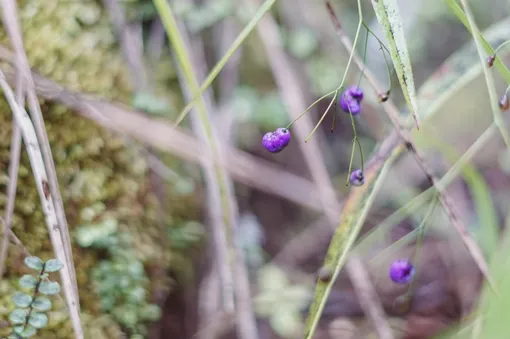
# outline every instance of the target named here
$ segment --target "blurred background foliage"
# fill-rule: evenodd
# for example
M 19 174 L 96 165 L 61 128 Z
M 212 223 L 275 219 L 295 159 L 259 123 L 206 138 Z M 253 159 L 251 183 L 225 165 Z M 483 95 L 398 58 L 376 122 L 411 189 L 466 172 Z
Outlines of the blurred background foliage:
M 59 104 L 40 99 L 73 240 L 74 255 L 86 338 L 192 338 L 198 332 L 202 286 L 210 274 L 211 232 L 203 209 L 205 202 L 200 168 L 170 154 L 152 150 L 148 157 L 146 147 L 115 134 Z M 124 103 L 154 119 L 174 121 L 185 103 L 170 50 L 152 0 L 125 0 L 120 2 L 129 27 L 139 39 L 150 86 L 140 91 L 121 52 L 119 37 L 102 0 L 18 0 L 25 49 L 33 70 L 69 89 Z M 391 285 L 386 275 L 389 259 L 411 252 L 421 220 L 429 206 L 424 203 L 387 222 L 383 220 L 429 186 L 424 176 L 406 154 L 395 164 L 370 214 L 356 249 L 365 260 L 397 338 L 429 338 L 457 323 L 454 334 L 464 327 L 458 323 L 480 293 L 480 275 L 439 207 L 426 222 L 427 235 L 416 295 L 408 314 L 400 314 L 394 310 L 395 299 L 403 290 Z M 432 116 L 416 139 L 434 173 L 442 175 L 482 132 L 492 119 L 484 78 L 480 70 L 468 79 L 465 74 L 479 65 L 470 34 L 442 1 L 399 1 L 417 88 L 424 87 L 420 92 L 420 108 Z M 240 210 L 239 239 L 245 251 L 260 338 L 299 338 L 316 271 L 320 266 L 332 232 L 317 213 L 251 187 L 249 183 L 237 182 L 235 188 Z M 290 118 L 264 52 L 260 36 L 251 33 L 236 58 L 212 86 L 218 109 L 212 114 L 225 142 L 271 163 L 279 170 L 310 177 L 296 139 L 285 151 L 275 156 L 266 154 L 259 143 L 263 133 L 288 124 Z M 280 39 L 310 103 L 339 86 L 349 56 L 338 40 L 322 1 L 278 0 L 271 13 L 278 22 Z M 510 198 L 509 155 L 495 138 L 449 188 L 462 217 L 489 254 L 494 252 L 499 230 L 505 225 Z M 211 69 L 250 18 L 245 2 L 232 0 L 175 0 L 170 2 L 181 23 L 193 37 L 200 37 L 204 46 L 204 67 Z M 26 153 L 22 153 L 13 229 L 29 252 L 46 260 L 53 255 Z M 317 338 L 369 338 L 375 335 L 370 321 L 366 320 L 347 277 L 343 273 L 326 308 Z M 352 135 L 349 118 L 336 107 L 322 124 L 320 142 L 330 174 L 342 201 L 350 189 L 345 187 Z M 362 147 L 367 157 L 391 129 L 373 93 L 362 79 L 365 96 L 362 115 L 357 121 Z M 479 29 L 485 31 L 494 48 L 507 38 L 509 3 L 502 0 L 470 1 Z M 9 333 L 1 321 L 16 307 L 10 297 L 17 290 L 17 279 L 25 273 L 22 250 L 10 245 L 6 276 L 0 282 L 0 337 Z M 0 209 L 5 209 L 11 136 L 11 113 L 5 100 L 0 100 Z M 64 305 L 60 299 L 49 313 L 49 326 L 38 333 L 37 338 L 72 338 L 72 331 Z M 369 37 L 366 64 L 383 84 L 389 83 L 386 66 L 377 41 Z M 332 3 L 348 35 L 353 37 L 357 22 L 357 1 L 336 0 Z M 364 21 L 384 41 L 369 1 L 362 1 Z M 150 156 L 156 156 L 171 173 L 164 179 L 151 168 Z M 396 76 L 392 75 L 392 98 L 405 107 Z M 322 102 L 309 113 L 316 122 L 328 104 Z M 359 69 L 350 68 L 347 81 L 354 84 L 359 80 Z M 218 337 L 235 338 L 235 331 L 226 324 Z M 0 42 L 10 48 L 5 31 L 0 29 Z M 503 94 L 506 85 L 497 77 L 499 93 Z M 363 55 L 365 34 L 356 49 Z M 332 115 L 336 115 L 335 130 L 331 133 Z M 499 338 L 495 333 L 486 338 Z

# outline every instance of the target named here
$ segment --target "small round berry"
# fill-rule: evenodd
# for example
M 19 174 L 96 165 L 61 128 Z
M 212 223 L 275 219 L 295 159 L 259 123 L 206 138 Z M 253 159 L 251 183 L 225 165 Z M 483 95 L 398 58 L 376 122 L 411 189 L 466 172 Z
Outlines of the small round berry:
M 363 92 L 361 88 L 355 86 L 351 86 L 346 90 L 344 92 L 341 96 L 339 102 L 340 106 L 344 112 L 349 113 L 356 115 L 360 113 L 361 109 L 360 103 L 363 98 Z
M 390 92 L 389 90 L 385 93 L 380 93 L 378 96 L 378 100 L 380 103 L 384 103 L 385 102 L 389 99 Z
M 352 186 L 362 186 L 364 183 L 364 174 L 361 169 L 357 169 L 357 170 L 352 171 L 349 178 L 349 181 Z
M 499 104 L 499 106 L 502 111 L 503 111 L 507 110 L 510 106 L 510 103 L 507 95 L 506 94 L 500 99 Z
M 269 132 L 265 134 L 262 139 L 262 144 L 264 148 L 270 152 L 275 152 L 277 151 L 275 145 L 275 139 L 276 139 L 273 132 Z
M 277 153 L 281 151 L 289 144 L 291 137 L 290 131 L 285 128 L 279 128 L 274 132 L 269 132 L 264 135 L 262 139 L 262 144 L 265 149 L 272 153 Z
M 286 128 L 278 128 L 274 133 L 275 137 L 279 140 L 279 143 L 283 146 L 281 147 L 286 147 L 289 143 L 291 139 L 291 135 L 290 131 Z
M 352 86 L 347 89 L 347 90 L 353 98 L 358 99 L 356 100 L 360 101 L 364 98 L 363 97 L 364 94 L 362 89 L 356 86 Z
M 493 54 L 494 55 L 490 55 L 487 59 L 486 62 L 489 68 L 492 67 L 495 61 L 496 56 Z
M 401 259 L 393 262 L 390 267 L 389 274 L 392 281 L 398 284 L 408 284 L 411 280 L 415 273 L 415 269 L 411 262 L 407 259 Z

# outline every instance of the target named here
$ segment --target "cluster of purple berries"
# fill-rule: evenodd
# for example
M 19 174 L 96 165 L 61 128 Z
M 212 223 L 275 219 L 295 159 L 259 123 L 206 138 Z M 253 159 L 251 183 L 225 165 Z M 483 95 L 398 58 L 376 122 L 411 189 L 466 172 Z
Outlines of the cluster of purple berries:
M 291 137 L 290 131 L 286 128 L 278 128 L 273 132 L 269 132 L 264 135 L 262 139 L 263 147 L 270 152 L 275 153 L 279 152 L 285 148 L 290 141 Z M 361 109 L 361 102 L 363 98 L 363 90 L 356 86 L 351 86 L 345 90 L 341 97 L 340 96 L 339 104 L 343 111 L 356 115 L 360 113 Z
M 351 86 L 346 89 L 340 98 L 339 102 L 340 106 L 344 112 L 349 113 L 353 115 L 358 115 L 361 111 L 361 102 L 363 98 L 363 90 L 356 86 Z
M 291 137 L 290 131 L 286 128 L 278 128 L 273 132 L 269 132 L 264 135 L 262 139 L 262 143 L 265 149 L 272 153 L 277 153 L 281 151 L 290 143 Z
M 401 259 L 393 262 L 390 267 L 389 274 L 392 281 L 398 284 L 408 284 L 414 276 L 415 272 L 415 268 L 411 262 L 407 259 Z

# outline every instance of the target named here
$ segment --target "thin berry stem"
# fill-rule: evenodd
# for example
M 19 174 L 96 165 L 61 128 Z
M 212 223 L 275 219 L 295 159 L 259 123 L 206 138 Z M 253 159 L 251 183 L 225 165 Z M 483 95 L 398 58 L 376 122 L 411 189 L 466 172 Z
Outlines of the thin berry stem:
M 337 93 L 338 92 L 336 92 L 330 103 L 325 111 L 318 122 L 315 126 L 312 131 L 309 135 L 305 140 L 305 143 L 311 138 L 320 125 L 331 108 L 336 99 Z
M 361 144 L 358 137 L 356 135 L 355 140 L 358 146 L 360 154 L 361 166 L 361 170 L 363 174 L 364 172 L 364 160 L 362 148 Z
M 332 119 L 332 123 L 330 131 L 332 134 L 335 126 L 336 118 L 336 114 L 334 114 Z M 333 107 L 336 108 L 337 102 L 335 99 Z
M 508 85 L 504 92 L 504 97 L 506 94 L 507 96 L 510 89 L 510 85 Z
M 497 58 L 497 52 L 505 46 L 510 43 L 510 40 L 508 40 L 504 42 L 497 47 L 494 51 L 492 55 L 496 56 Z
M 362 23 L 365 28 L 378 42 L 381 47 L 389 54 L 390 54 L 390 52 L 386 45 L 380 39 L 369 27 L 364 21 Z
M 350 160 L 349 165 L 348 172 L 346 180 L 346 186 L 350 185 L 349 184 L 349 181 L 352 170 L 352 165 L 354 156 L 355 148 L 355 141 L 356 137 L 354 137 L 352 145 Z
M 353 49 L 350 53 L 349 57 L 342 79 L 340 84 L 335 91 L 335 95 L 333 100 L 335 100 L 338 94 L 344 86 L 347 75 L 355 53 L 355 49 L 357 45 L 363 21 L 363 15 L 361 5 L 361 0 L 357 0 L 358 7 L 358 11 L 359 19 L 355 36 L 353 44 Z M 329 110 L 331 106 L 331 102 L 327 109 L 310 134 L 305 140 L 305 142 L 311 138 L 317 129 L 324 119 Z
M 415 264 L 415 269 L 418 270 L 419 249 L 421 249 L 423 242 L 425 233 L 425 229 L 426 223 L 433 212 L 438 203 L 437 194 L 435 194 L 427 211 L 422 220 L 417 228 L 418 231 L 415 248 L 413 253 L 411 256 L 410 261 Z M 416 274 L 412 277 L 407 293 L 408 298 L 412 293 L 412 288 L 414 287 Z
M 310 105 L 309 104 L 308 108 L 304 111 L 296 118 L 285 127 L 288 129 L 298 120 L 303 116 L 312 108 L 319 102 L 331 95 L 334 94 L 334 97 L 335 99 L 338 93 L 338 90 L 335 89 L 322 96 L 315 101 Z
M 390 54 L 389 50 L 376 34 L 371 30 L 365 22 L 363 22 L 363 25 L 367 31 L 369 33 L 376 39 L 380 46 L 380 49 L 382 53 L 383 57 L 385 61 L 388 77 L 389 87 L 387 93 L 390 93 L 392 89 L 392 75 L 391 68 L 390 64 L 388 60 L 387 54 Z M 365 61 L 364 60 L 363 65 L 365 65 Z
M 368 29 L 365 38 L 364 48 L 363 59 L 363 67 L 361 70 L 360 75 L 357 86 L 360 87 L 360 85 L 364 72 L 366 66 L 366 62 L 367 50 L 368 44 L 369 32 Z
M 363 153 L 362 148 L 357 135 L 357 132 L 353 115 L 351 111 L 350 105 L 347 105 L 347 106 L 349 110 L 349 114 L 354 135 L 352 143 L 352 148 L 350 160 L 349 165 L 348 173 L 346 181 L 346 186 L 350 185 L 349 184 L 349 181 L 352 169 L 352 165 L 354 157 L 354 153 L 356 145 L 357 144 L 359 148 L 360 152 L 361 164 L 361 171 L 363 174 L 364 168 Z M 345 96 L 345 92 L 343 95 Z

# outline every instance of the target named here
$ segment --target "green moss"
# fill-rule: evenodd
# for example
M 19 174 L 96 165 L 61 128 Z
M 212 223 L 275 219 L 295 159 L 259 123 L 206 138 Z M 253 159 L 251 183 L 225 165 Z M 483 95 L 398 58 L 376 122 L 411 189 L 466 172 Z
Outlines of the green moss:
M 149 278 L 142 284 L 148 305 L 152 302 L 151 295 L 169 292 L 171 279 L 160 272 L 167 272 L 171 265 L 175 270 L 173 256 L 185 257 L 177 252 L 172 252 L 167 228 L 187 220 L 199 218 L 194 191 L 184 196 L 175 194 L 172 186 L 163 189 L 166 196 L 165 205 L 160 206 L 152 190 L 148 166 L 138 149 L 131 145 L 127 148 L 124 140 L 58 104 L 41 99 L 41 106 L 54 159 L 69 226 L 73 237 L 73 251 L 85 327 L 89 333 L 86 338 L 123 338 L 120 324 L 114 321 L 114 310 L 105 311 L 97 289 L 93 288 L 93 272 L 97 271 L 100 263 L 113 260 L 110 251 L 79 246 L 74 239 L 80 226 L 92 225 L 102 220 L 115 219 L 118 225 L 117 234 L 129 234 L 131 260 L 142 263 Z M 26 51 L 31 65 L 37 72 L 74 90 L 91 93 L 126 103 L 131 102 L 132 94 L 128 74 L 117 45 L 106 13 L 97 2 L 31 0 L 18 2 Z M 23 152 L 21 162 L 13 223 L 14 231 L 30 253 L 46 259 L 54 256 L 27 155 Z M 11 112 L 3 98 L 0 102 L 0 192 L 0 210 L 3 210 L 7 201 L 6 192 L 11 132 Z M 0 281 L 0 319 L 14 307 L 10 301 L 11 281 L 16 281 L 25 271 L 22 250 L 11 245 L 8 258 L 7 281 Z M 50 328 L 43 330 L 38 338 L 72 338 L 72 329 L 62 304 L 50 313 Z M 175 83 L 175 73 L 170 66 L 170 62 L 165 62 L 166 70 L 157 73 L 157 93 L 168 93 L 169 86 Z M 5 31 L 0 30 L 0 42 L 7 43 Z M 179 164 L 173 159 L 169 164 L 174 167 Z

